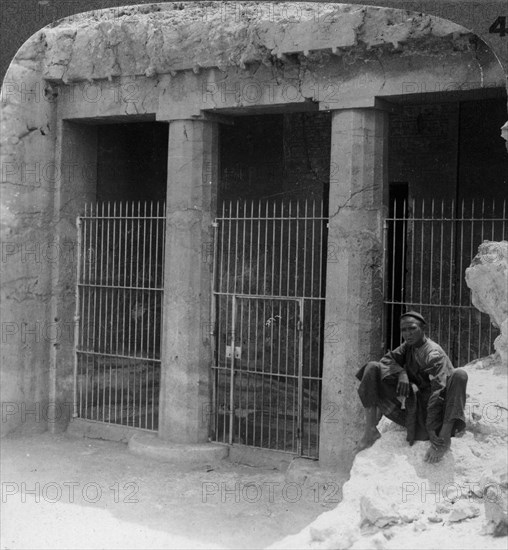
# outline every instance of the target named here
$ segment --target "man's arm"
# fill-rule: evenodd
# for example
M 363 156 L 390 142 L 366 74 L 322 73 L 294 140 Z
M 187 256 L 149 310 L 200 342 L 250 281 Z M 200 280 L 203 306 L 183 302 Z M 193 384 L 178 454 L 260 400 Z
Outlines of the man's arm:
M 403 369 L 405 368 L 407 345 L 404 343 L 399 346 L 393 350 L 387 352 L 381 360 L 382 363 L 386 359 L 387 362 L 394 362 Z
M 397 374 L 405 370 L 405 366 L 406 344 L 404 343 L 393 350 L 388 351 L 382 358 L 379 362 L 389 368 L 390 374 L 396 373 Z
M 407 346 L 404 342 L 402 345 L 391 351 L 387 352 L 380 362 L 386 367 L 386 375 L 394 374 L 398 375 L 397 394 L 404 397 L 409 397 L 410 388 L 409 381 L 405 366 Z

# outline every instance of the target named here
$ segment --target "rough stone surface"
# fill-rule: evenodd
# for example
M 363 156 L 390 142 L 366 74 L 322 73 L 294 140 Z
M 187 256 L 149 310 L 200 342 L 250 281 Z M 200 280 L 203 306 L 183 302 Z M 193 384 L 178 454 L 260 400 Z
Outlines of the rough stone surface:
M 450 514 L 447 518 L 449 522 L 457 522 L 465 520 L 470 518 L 477 517 L 480 513 L 480 508 L 476 504 L 472 504 L 465 502 L 457 502 L 453 507 Z
M 366 522 L 381 528 L 398 522 L 400 516 L 386 497 L 381 494 L 374 496 L 369 496 L 363 495 L 360 500 L 361 519 L 362 523 Z
M 501 363 L 498 356 L 494 355 L 484 360 L 477 361 L 465 366 L 468 377 L 468 397 L 466 403 L 466 423 L 467 429 L 477 436 L 505 439 L 508 430 L 507 394 L 508 390 L 505 373 L 506 369 Z
M 488 314 L 493 325 L 500 329 L 501 333 L 495 341 L 494 346 L 501 359 L 501 364 L 508 368 L 508 241 L 495 242 L 485 241 L 479 246 L 478 253 L 473 260 L 470 267 L 466 271 L 466 281 L 472 292 L 472 301 L 476 308 Z
M 57 26 L 40 31 L 39 47 L 43 57 L 44 77 L 51 80 L 75 81 L 110 78 L 127 74 L 152 76 L 180 70 L 213 67 L 224 68 L 233 65 L 241 67 L 255 63 L 271 64 L 274 57 L 301 52 L 308 54 L 316 49 L 329 48 L 338 53 L 353 47 L 359 51 L 379 47 L 387 47 L 404 50 L 408 43 L 412 54 L 426 48 L 430 51 L 436 50 L 436 43 L 445 38 L 450 52 L 469 49 L 471 33 L 455 23 L 423 14 L 411 14 L 403 10 L 341 5 L 325 5 L 318 20 L 314 4 L 302 3 L 295 6 L 280 4 L 280 10 L 270 17 L 265 4 L 246 2 L 239 5 L 179 3 L 157 4 L 150 7 L 128 7 L 119 17 L 118 10 L 102 10 L 92 18 L 84 14 L 60 21 Z M 241 17 L 233 13 L 240 5 Z
M 508 535 L 508 466 L 502 459 L 491 465 L 491 468 L 484 472 L 480 481 L 480 486 L 485 502 L 485 515 L 488 523 L 486 527 L 486 531 L 496 536 L 504 536 Z

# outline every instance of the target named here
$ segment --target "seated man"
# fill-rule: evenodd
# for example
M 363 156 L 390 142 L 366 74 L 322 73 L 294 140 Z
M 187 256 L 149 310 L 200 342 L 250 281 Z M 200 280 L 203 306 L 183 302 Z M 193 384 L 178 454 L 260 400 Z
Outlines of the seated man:
M 412 445 L 415 440 L 430 440 L 431 444 L 425 456 L 425 461 L 433 463 L 439 461 L 450 446 L 452 436 L 465 429 L 465 421 L 464 410 L 466 397 L 467 373 L 462 369 L 455 369 L 446 354 L 440 346 L 424 335 L 425 320 L 419 313 L 409 312 L 402 315 L 400 319 L 401 334 L 405 342 L 393 351 L 389 351 L 379 362 L 368 362 L 356 375 L 361 382 L 358 390 L 361 401 L 366 410 L 366 427 L 364 435 L 356 448 L 357 452 L 370 446 L 381 436 L 376 427 L 382 415 L 407 428 L 407 441 Z

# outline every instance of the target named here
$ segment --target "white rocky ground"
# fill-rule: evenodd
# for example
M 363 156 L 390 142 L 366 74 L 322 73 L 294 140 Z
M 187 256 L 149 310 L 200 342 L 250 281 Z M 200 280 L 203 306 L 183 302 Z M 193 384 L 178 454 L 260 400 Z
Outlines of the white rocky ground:
M 429 443 L 417 442 L 410 448 L 405 439 L 405 431 L 384 418 L 380 426 L 382 437 L 372 447 L 358 454 L 354 462 L 349 481 L 343 486 L 343 500 L 334 510 L 324 513 L 297 535 L 286 537 L 269 548 L 345 549 L 358 550 L 385 548 L 390 549 L 480 549 L 506 549 L 508 526 L 507 498 L 508 490 L 508 366 L 504 353 L 505 330 L 496 342 L 496 354 L 464 366 L 468 374 L 468 398 L 466 408 L 466 431 L 462 438 L 453 438 L 451 449 L 439 464 L 426 464 L 423 459 Z M 468 271 L 467 279 L 475 294 L 475 305 L 489 314 L 494 324 L 506 328 L 508 318 L 508 241 L 497 243 L 484 243 Z

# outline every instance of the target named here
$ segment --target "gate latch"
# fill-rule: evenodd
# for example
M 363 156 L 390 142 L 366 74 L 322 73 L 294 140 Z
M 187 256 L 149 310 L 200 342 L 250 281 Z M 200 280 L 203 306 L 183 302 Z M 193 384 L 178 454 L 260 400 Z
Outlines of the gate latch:
M 235 346 L 234 349 L 234 358 L 237 359 L 241 359 L 241 346 Z M 226 349 L 226 358 L 232 358 L 233 355 L 232 350 L 232 346 L 227 344 Z

